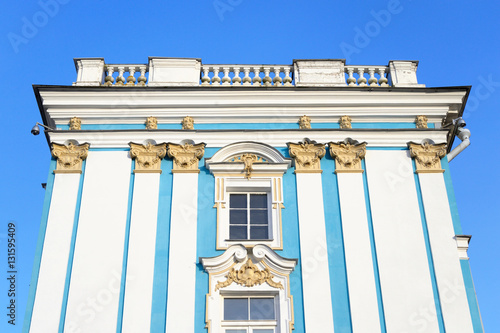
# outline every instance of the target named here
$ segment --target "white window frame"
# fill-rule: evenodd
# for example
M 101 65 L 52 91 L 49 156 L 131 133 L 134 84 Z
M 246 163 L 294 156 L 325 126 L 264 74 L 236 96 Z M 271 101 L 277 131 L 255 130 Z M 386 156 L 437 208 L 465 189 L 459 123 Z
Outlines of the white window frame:
M 222 312 L 221 324 L 222 332 L 225 332 L 230 329 L 246 329 L 247 333 L 253 333 L 253 329 L 272 329 L 274 333 L 281 331 L 280 330 L 280 319 L 279 296 L 279 292 L 248 292 L 244 293 L 236 292 L 221 292 L 221 302 L 223 307 Z M 224 301 L 229 298 L 245 298 L 249 299 L 262 298 L 273 298 L 275 319 L 273 320 L 226 320 L 224 317 Z
M 240 177 L 222 177 L 216 176 L 215 180 L 218 185 L 216 189 L 220 192 L 218 197 L 216 193 L 217 222 L 217 249 L 225 249 L 234 244 L 242 243 L 247 246 L 251 246 L 259 244 L 265 244 L 274 249 L 282 249 L 282 225 L 281 209 L 283 208 L 282 177 L 254 177 L 247 179 Z M 229 201 L 231 193 L 244 193 L 249 194 L 266 193 L 268 197 L 268 219 L 269 232 L 267 240 L 254 239 L 236 240 L 230 239 L 230 212 Z
M 281 210 L 285 207 L 283 201 L 283 174 L 291 167 L 291 159 L 285 158 L 274 148 L 264 144 L 255 142 L 240 142 L 222 148 L 210 158 L 205 159 L 205 165 L 215 177 L 215 202 L 214 206 L 217 210 L 217 226 L 216 249 L 223 250 L 235 244 L 241 243 L 247 246 L 254 246 L 258 244 L 264 244 L 276 250 L 282 250 L 282 214 Z M 268 207 L 270 216 L 269 223 L 269 240 L 231 240 L 229 236 L 229 195 L 236 192 L 241 193 L 267 193 L 270 203 Z M 252 169 L 250 177 L 245 171 L 245 165 L 233 157 L 243 154 L 255 154 L 261 162 L 256 162 L 252 165 Z
M 272 200 L 271 193 L 267 192 L 256 192 L 248 191 L 242 192 L 238 191 L 228 192 L 229 200 L 229 236 L 228 241 L 233 241 L 237 240 L 246 241 L 256 241 L 254 240 L 267 241 L 272 240 Z M 231 212 L 234 210 L 245 210 L 247 217 L 247 222 L 245 225 L 247 233 L 247 237 L 238 239 L 234 238 L 231 238 L 231 226 L 244 226 L 241 224 L 231 223 Z M 266 223 L 260 224 L 252 223 L 251 214 L 252 209 L 262 210 L 266 210 Z M 266 195 L 266 208 L 251 208 L 251 195 Z M 247 203 L 246 208 L 237 208 L 231 207 L 231 195 L 245 195 Z M 259 239 L 255 238 L 251 238 L 251 232 L 252 226 L 267 226 L 267 237 Z
M 208 258 L 200 258 L 200 262 L 205 270 L 209 273 L 209 289 L 206 298 L 206 323 L 209 333 L 225 333 L 226 329 L 233 328 L 235 329 L 249 327 L 259 321 L 224 321 L 224 298 L 231 297 L 275 297 L 275 315 L 276 321 L 262 321 L 260 328 L 274 328 L 275 333 L 292 333 L 294 320 L 293 309 L 293 298 L 290 292 L 290 274 L 295 268 L 297 260 L 284 258 L 280 256 L 272 249 L 264 245 L 257 245 L 252 248 L 247 248 L 240 244 L 229 247 L 223 254 L 216 257 Z M 272 281 L 282 287 L 274 287 L 266 282 L 249 287 L 233 282 L 221 287 L 220 283 L 227 280 L 228 272 L 232 269 L 239 270 L 250 258 L 260 271 L 267 269 L 273 274 Z

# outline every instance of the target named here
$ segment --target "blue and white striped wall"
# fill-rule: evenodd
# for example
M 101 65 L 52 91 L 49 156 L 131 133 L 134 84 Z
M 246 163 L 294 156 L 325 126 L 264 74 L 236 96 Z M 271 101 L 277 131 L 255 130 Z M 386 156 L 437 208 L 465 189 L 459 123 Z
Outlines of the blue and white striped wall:
M 335 174 L 335 160 L 327 155 L 321 161 L 322 174 L 294 174 L 292 167 L 284 176 L 283 251 L 276 251 L 285 258 L 298 258 L 298 263 L 290 278 L 294 306 L 295 332 L 332 332 L 483 332 L 468 262 L 459 258 L 454 235 L 461 234 L 446 157 L 442 162 L 444 174 L 415 174 L 413 162 L 405 148 L 370 147 L 363 163 L 365 172 L 357 174 Z M 188 328 L 185 332 L 205 332 L 205 296 L 208 292 L 208 275 L 198 263 L 198 258 L 221 255 L 216 249 L 216 211 L 214 204 L 214 179 L 200 160 L 200 174 L 171 174 L 172 160 L 163 159 L 161 174 L 133 174 L 134 166 L 127 149 L 91 149 L 80 174 L 50 174 L 25 324 L 24 332 L 157 332 L 174 331 L 176 327 Z M 207 146 L 204 158 L 210 157 L 221 148 Z M 286 157 L 290 157 L 284 145 L 276 148 Z

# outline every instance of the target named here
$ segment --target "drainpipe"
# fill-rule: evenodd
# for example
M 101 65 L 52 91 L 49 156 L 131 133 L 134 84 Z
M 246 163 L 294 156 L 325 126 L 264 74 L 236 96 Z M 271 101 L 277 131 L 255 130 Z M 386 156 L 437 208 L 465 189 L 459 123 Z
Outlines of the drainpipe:
M 465 121 L 461 118 L 458 118 L 454 120 L 454 124 L 458 126 L 455 134 L 462 142 L 456 147 L 448 154 L 447 153 L 448 162 L 452 161 L 452 160 L 466 148 L 470 145 L 470 139 L 469 139 L 471 134 L 469 130 L 464 128 L 466 125 Z

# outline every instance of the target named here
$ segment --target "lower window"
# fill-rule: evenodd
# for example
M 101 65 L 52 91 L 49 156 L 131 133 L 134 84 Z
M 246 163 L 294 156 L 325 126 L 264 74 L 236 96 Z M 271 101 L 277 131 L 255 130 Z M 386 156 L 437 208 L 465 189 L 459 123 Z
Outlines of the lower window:
M 274 333 L 277 326 L 277 311 L 275 299 L 274 297 L 236 297 L 226 298 L 224 300 L 223 326 L 225 333 Z

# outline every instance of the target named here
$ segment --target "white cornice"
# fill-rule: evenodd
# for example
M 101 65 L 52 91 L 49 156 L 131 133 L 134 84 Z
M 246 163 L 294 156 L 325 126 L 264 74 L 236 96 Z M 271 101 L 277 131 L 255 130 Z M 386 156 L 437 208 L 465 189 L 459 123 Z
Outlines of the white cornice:
M 402 147 L 406 148 L 409 141 L 420 142 L 425 139 L 430 139 L 437 143 L 446 142 L 448 132 L 443 130 L 340 130 L 297 130 L 263 131 L 241 130 L 215 131 L 158 130 L 150 131 L 145 130 L 113 131 L 56 131 L 48 132 L 50 142 L 63 143 L 69 140 L 75 140 L 90 143 L 90 148 L 129 148 L 128 142 L 143 142 L 151 139 L 157 142 L 170 142 L 179 143 L 184 140 L 189 139 L 195 142 L 205 142 L 208 147 L 222 147 L 236 142 L 249 141 L 264 143 L 273 147 L 286 147 L 286 142 L 298 142 L 306 138 L 322 143 L 342 141 L 348 137 L 352 138 L 361 142 L 366 141 L 369 147 Z
M 352 117 L 354 121 L 412 121 L 416 115 L 426 115 L 431 122 L 436 122 L 446 116 L 448 112 L 457 112 L 466 93 L 465 89 L 447 90 L 360 90 L 340 89 L 332 90 L 276 89 L 225 90 L 216 88 L 210 89 L 163 90 L 139 89 L 79 89 L 73 90 L 54 87 L 40 87 L 38 91 L 45 110 L 56 123 L 64 123 L 74 116 L 80 117 L 84 124 L 139 123 L 149 116 L 154 116 L 158 118 L 159 123 L 176 123 L 183 117 L 187 115 L 194 117 L 196 123 L 261 122 L 296 122 L 299 115 L 306 114 L 319 122 L 331 122 L 346 114 Z

